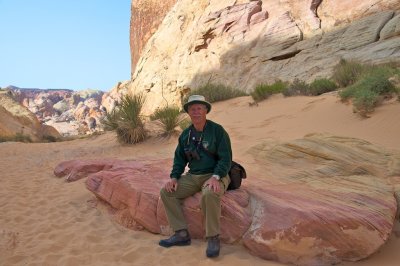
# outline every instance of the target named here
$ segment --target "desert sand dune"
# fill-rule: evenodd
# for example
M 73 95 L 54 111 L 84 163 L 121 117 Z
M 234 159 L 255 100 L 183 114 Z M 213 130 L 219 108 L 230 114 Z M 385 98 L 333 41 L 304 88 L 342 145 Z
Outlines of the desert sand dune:
M 112 221 L 105 208 L 98 204 L 94 195 L 85 188 L 84 180 L 68 183 L 54 176 L 53 171 L 55 166 L 62 161 L 82 158 L 116 158 L 120 159 L 151 158 L 170 158 L 175 148 L 177 138 L 163 139 L 152 138 L 143 143 L 131 146 L 124 146 L 117 143 L 113 132 L 73 141 L 54 143 L 0 143 L 0 265 L 231 265 L 284 265 L 276 262 L 266 261 L 250 255 L 246 249 L 240 245 L 223 245 L 220 257 L 214 260 L 205 258 L 205 241 L 195 239 L 189 247 L 165 249 L 158 246 L 158 241 L 163 237 L 144 231 L 135 231 L 124 228 Z M 298 97 L 284 98 L 278 95 L 260 103 L 256 106 L 249 106 L 250 97 L 242 97 L 214 104 L 209 118 L 225 126 L 231 137 L 234 151 L 234 157 L 247 167 L 249 175 L 260 174 L 254 161 L 248 153 L 249 148 L 265 140 L 277 140 L 282 141 L 300 138 L 309 133 L 326 133 L 359 138 L 390 149 L 400 150 L 400 103 L 394 100 L 386 103 L 375 111 L 370 118 L 364 119 L 353 113 L 351 105 L 340 103 L 335 93 L 313 97 Z M 385 246 L 377 253 L 366 260 L 342 265 L 370 266 L 375 265 L 397 265 L 400 260 L 400 238 L 396 236 L 400 230 L 398 222 L 395 231 Z

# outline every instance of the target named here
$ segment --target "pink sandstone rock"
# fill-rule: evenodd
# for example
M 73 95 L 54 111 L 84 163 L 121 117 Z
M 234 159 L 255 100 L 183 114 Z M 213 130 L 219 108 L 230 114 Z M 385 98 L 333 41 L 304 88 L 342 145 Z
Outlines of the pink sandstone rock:
M 249 152 L 265 169 L 256 176 L 249 176 L 241 189 L 227 192 L 222 198 L 221 237 L 227 243 L 241 242 L 249 249 L 251 253 L 265 259 L 300 265 L 327 265 L 363 259 L 377 251 L 387 240 L 392 231 L 396 214 L 400 183 L 400 154 L 382 149 L 367 142 L 355 139 L 322 135 L 311 135 L 302 139 L 284 143 L 264 143 L 252 148 Z M 134 229 L 145 229 L 154 233 L 171 234 L 159 194 L 159 190 L 167 180 L 172 163 L 171 159 L 124 161 L 109 159 L 84 161 L 78 160 L 64 162 L 57 166 L 55 172 L 57 176 L 67 175 L 69 181 L 88 175 L 85 186 L 98 197 L 112 206 L 116 218 L 121 224 Z M 197 193 L 183 202 L 184 213 L 187 219 L 191 235 L 195 238 L 204 238 L 204 229 L 199 202 L 201 194 Z

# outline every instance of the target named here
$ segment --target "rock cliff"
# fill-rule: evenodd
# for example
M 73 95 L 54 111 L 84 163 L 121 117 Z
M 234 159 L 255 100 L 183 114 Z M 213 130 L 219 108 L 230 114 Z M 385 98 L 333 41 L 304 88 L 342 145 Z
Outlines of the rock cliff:
M 15 99 L 22 105 L 29 109 L 38 118 L 41 123 L 56 127 L 62 135 L 75 135 L 85 132 L 81 132 L 89 129 L 84 125 L 88 124 L 90 119 L 96 119 L 96 124 L 100 124 L 100 120 L 107 108 L 102 105 L 103 99 L 106 103 L 110 102 L 115 104 L 112 99 L 108 95 L 101 91 L 93 90 L 87 90 L 77 91 L 62 89 L 23 89 L 13 86 L 5 88 L 10 91 Z
M 242 1 L 230 0 L 200 1 L 177 0 L 142 50 L 140 58 L 136 64 L 129 90 L 133 92 L 145 92 L 148 99 L 145 111 L 150 112 L 161 105 L 170 104 L 179 104 L 182 96 L 192 89 L 210 82 L 221 83 L 235 87 L 250 93 L 258 83 L 273 82 L 277 79 L 291 81 L 296 78 L 307 81 L 311 81 L 316 78 L 330 76 L 333 68 L 341 58 L 352 59 L 367 63 L 382 63 L 392 61 L 400 62 L 400 2 L 396 0 L 376 0 L 360 1 L 345 0 L 340 2 L 327 0 L 288 0 L 282 1 L 274 0 Z M 133 23 L 137 18 L 131 20 L 131 36 L 138 30 Z M 134 66 L 137 57 L 131 59 Z
M 45 138 L 57 138 L 62 137 L 57 130 L 50 126 L 41 124 L 36 116 L 25 107 L 16 102 L 9 91 L 0 91 L 0 137 L 7 138 L 14 138 L 17 134 L 21 134 L 21 136 L 28 136 L 33 141 L 41 141 Z
M 176 0 L 166 0 L 162 1 L 150 0 L 133 0 L 131 4 L 130 38 L 131 60 L 131 72 L 133 73 L 135 69 L 136 64 L 139 58 L 144 46 L 157 29 L 160 24 L 173 5 L 176 3 Z

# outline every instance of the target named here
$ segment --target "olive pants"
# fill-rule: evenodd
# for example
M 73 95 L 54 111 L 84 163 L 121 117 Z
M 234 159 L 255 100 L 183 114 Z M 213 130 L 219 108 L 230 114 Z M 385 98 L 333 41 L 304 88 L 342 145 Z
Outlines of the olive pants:
M 213 174 L 194 175 L 189 173 L 186 173 L 179 178 L 177 190 L 173 192 L 167 192 L 163 187 L 160 192 L 160 193 L 169 223 L 173 230 L 176 231 L 188 228 L 186 221 L 183 214 L 182 203 L 184 199 L 200 191 L 202 192 L 201 203 L 201 208 L 203 216 L 205 220 L 206 238 L 220 234 L 220 226 L 221 206 L 220 199 L 227 189 L 230 181 L 229 176 L 220 179 L 220 191 L 217 193 L 207 187 L 203 187 L 203 185 Z

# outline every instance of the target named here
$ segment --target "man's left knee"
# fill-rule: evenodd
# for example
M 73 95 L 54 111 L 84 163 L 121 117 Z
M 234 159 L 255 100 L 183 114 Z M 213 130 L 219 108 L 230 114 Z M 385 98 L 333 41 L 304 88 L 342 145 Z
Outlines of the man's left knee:
M 211 189 L 207 187 L 205 188 L 203 188 L 202 191 L 202 197 L 208 198 L 215 197 L 219 197 L 219 194 L 215 192 Z

